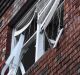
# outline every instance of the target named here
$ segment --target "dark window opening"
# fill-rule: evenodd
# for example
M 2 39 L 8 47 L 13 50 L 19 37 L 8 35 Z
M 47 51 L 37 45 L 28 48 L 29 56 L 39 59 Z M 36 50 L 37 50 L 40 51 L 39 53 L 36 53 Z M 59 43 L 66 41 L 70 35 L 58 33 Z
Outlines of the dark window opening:
M 30 67 L 31 66 L 34 64 L 35 60 L 35 46 L 36 42 L 34 38 L 34 41 L 32 38 L 33 42 L 32 40 L 28 45 L 27 43 L 23 49 L 24 51 L 28 51 L 24 54 L 23 55 L 22 60 L 21 60 L 23 65 L 25 69 L 26 72 Z M 35 32 L 37 29 L 37 18 L 36 17 L 38 16 L 35 16 L 31 24 L 32 25 L 28 25 L 30 26 L 22 33 L 25 35 L 24 44 L 26 43 Z M 22 75 L 21 72 L 20 68 L 19 68 L 17 73 L 19 74 L 17 75 Z M 19 40 L 20 35 L 15 38 L 18 40 Z M 27 45 L 27 46 L 26 47 L 26 45 Z
M 29 38 L 36 32 L 37 28 L 37 22 L 36 18 L 37 20 L 36 15 L 32 22 L 31 25 L 28 25 L 30 26 L 26 29 L 25 34 L 25 42 L 28 41 Z
M 22 75 L 21 72 L 20 67 L 19 67 L 16 75 Z
M 48 39 L 47 37 L 46 39 L 45 37 L 45 50 L 49 50 L 47 49 L 50 48 L 50 42 L 49 44 L 48 38 L 50 39 L 55 40 L 56 40 L 57 36 L 58 36 L 59 30 L 63 28 L 63 5 L 61 6 L 59 5 L 53 16 L 53 17 L 45 31 L 47 34 Z M 24 55 L 21 61 L 22 61 L 23 64 L 26 71 L 29 69 L 32 64 L 34 64 L 35 60 L 35 46 L 36 42 L 34 41 L 35 42 L 31 42 L 30 41 L 29 46 L 25 46 L 24 50 L 27 51 Z M 29 24 L 29 26 L 24 32 L 25 38 L 24 43 L 26 43 L 29 39 L 35 32 L 37 29 L 37 17 L 36 15 L 32 22 L 30 26 Z M 18 71 L 18 75 L 21 75 L 21 72 L 19 68 Z M 19 29 L 22 28 L 21 26 Z
M 35 61 L 35 41 L 33 43 L 32 42 L 28 48 L 27 46 L 27 50 L 25 47 L 24 49 L 28 51 L 23 55 L 23 57 L 21 61 L 25 69 L 26 72 L 34 63 Z M 18 72 L 17 73 L 18 75 L 22 75 L 21 72 L 20 68 L 18 68 Z
M 47 39 L 45 39 L 45 46 L 47 47 L 44 47 L 48 50 L 49 47 L 50 49 L 50 42 L 47 40 L 51 39 L 55 41 L 59 33 L 59 32 L 63 27 L 63 21 L 64 11 L 63 4 L 63 0 L 60 2 L 60 4 L 54 14 L 53 17 L 50 22 L 45 31 L 47 35 Z
M 28 47 L 28 51 L 24 54 L 22 61 L 23 64 L 25 68 L 25 70 L 29 69 L 29 68 L 35 61 L 35 42 L 34 42 Z
M 25 40 L 24 43 L 26 43 L 30 38 L 36 31 L 37 30 L 37 14 L 35 13 L 33 20 L 32 20 L 31 24 L 26 28 L 26 30 L 23 31 L 24 36 L 25 35 Z M 31 19 L 32 17 L 31 16 L 33 16 L 33 15 L 30 16 L 30 18 L 28 18 L 28 20 L 26 20 L 24 23 L 23 22 L 21 26 L 19 26 L 16 28 L 17 31 L 23 28 L 25 25 L 27 25 Z M 19 36 L 16 37 L 19 40 Z M 26 24 L 26 22 L 28 23 Z M 32 13 L 33 14 L 33 13 Z M 28 22 L 27 21 L 28 21 Z

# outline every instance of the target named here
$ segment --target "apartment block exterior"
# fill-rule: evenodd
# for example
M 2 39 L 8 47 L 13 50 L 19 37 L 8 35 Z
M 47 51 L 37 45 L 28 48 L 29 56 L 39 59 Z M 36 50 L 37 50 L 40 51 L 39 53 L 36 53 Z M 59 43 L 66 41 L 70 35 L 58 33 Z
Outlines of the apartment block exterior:
M 25 75 L 79 75 L 80 73 L 80 1 L 78 0 L 61 0 L 61 2 L 64 2 L 61 9 L 62 9 L 62 13 L 64 11 L 63 16 L 63 20 L 64 21 L 59 23 L 61 24 L 63 23 L 63 26 L 61 26 L 63 29 L 63 31 L 59 39 L 56 47 L 55 48 L 51 46 L 49 48 L 49 41 L 47 41 L 45 43 L 45 51 L 38 60 L 38 58 L 37 57 L 35 62 L 35 47 L 38 45 L 35 45 L 35 38 L 34 41 L 29 47 L 29 51 L 27 51 L 23 57 L 22 62 L 23 63 L 25 68 L 26 68 L 26 72 Z M 13 29 L 16 28 L 16 24 L 18 30 L 22 28 L 24 26 L 18 26 L 23 22 L 22 19 L 30 9 L 28 8 L 32 8 L 37 1 L 38 0 L 12 0 L 14 1 L 8 0 L 6 1 L 2 0 L 0 3 L 2 3 L 1 5 L 3 9 L 0 8 L 1 9 L 0 14 L 0 73 L 4 66 L 6 61 L 10 55 L 12 47 L 12 42 L 13 36 L 12 38 L 13 33 Z M 49 36 L 53 36 L 54 40 L 55 38 L 54 35 L 55 35 L 56 37 L 56 29 L 53 29 L 54 32 L 52 33 L 51 31 L 52 31 L 52 27 L 50 26 L 47 30 L 46 32 L 49 33 L 47 38 L 46 34 L 45 37 L 46 35 L 45 39 L 48 40 L 48 38 L 52 38 Z M 30 38 L 29 36 L 32 36 L 34 31 L 36 31 L 37 27 L 36 28 L 36 23 L 35 19 L 37 18 L 32 19 L 34 20 L 31 25 L 35 25 L 35 27 L 31 27 L 32 31 L 31 30 L 28 36 L 26 36 L 26 38 Z M 55 21 L 57 20 L 56 17 L 53 16 L 53 19 L 50 25 L 53 24 L 53 20 L 55 19 Z M 19 75 L 21 75 L 20 70 L 20 68 L 19 67 L 18 74 Z M 24 35 L 28 34 L 27 31 L 29 32 L 29 30 L 26 30 L 26 34 Z M 27 50 L 27 47 L 25 47 L 24 50 Z M 48 29 L 51 29 L 50 32 Z M 5 3 L 5 7 L 3 6 Z M 41 22 L 42 22 L 41 18 L 40 21 Z M 33 41 L 32 39 L 30 42 Z M 29 14 L 32 15 L 32 14 L 33 13 Z M 19 39 L 19 37 L 16 38 Z M 34 12 L 33 9 L 32 11 Z M 31 16 L 30 18 L 32 18 Z M 61 17 L 60 19 L 62 19 Z M 54 23 L 56 24 L 58 23 Z M 46 43 L 48 42 L 48 44 Z M 36 18 L 36 15 L 35 16 Z M 21 23 L 20 22 L 21 20 Z M 26 42 L 26 39 L 25 40 Z

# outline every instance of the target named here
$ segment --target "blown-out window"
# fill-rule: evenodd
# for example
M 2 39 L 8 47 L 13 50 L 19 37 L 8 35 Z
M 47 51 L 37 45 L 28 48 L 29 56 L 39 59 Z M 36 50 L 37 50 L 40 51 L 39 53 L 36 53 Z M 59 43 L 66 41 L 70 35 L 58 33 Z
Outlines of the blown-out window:
M 14 27 L 12 39 L 11 54 L 12 55 L 15 57 L 12 59 L 13 63 L 12 62 L 12 66 L 13 64 L 12 69 L 14 72 L 16 68 L 17 66 L 18 68 L 17 74 L 20 75 L 21 75 L 21 71 L 23 74 L 24 72 L 25 71 L 35 62 L 42 56 L 47 49 L 51 47 L 52 48 L 56 47 L 57 44 L 62 32 L 63 28 L 63 0 L 46 0 L 48 1 L 44 0 L 41 0 L 41 1 L 37 3 L 37 1 L 32 7 L 25 15 L 15 27 Z M 41 3 L 39 9 L 39 3 Z M 14 66 L 15 66 L 16 66 L 15 69 Z M 15 54 L 16 51 L 16 56 Z
M 29 69 L 30 66 L 34 63 L 35 63 L 35 57 L 36 53 L 35 55 L 36 51 L 36 42 L 37 36 L 36 38 L 37 32 L 37 23 L 38 25 L 37 20 L 37 14 L 34 15 L 34 11 L 36 9 L 33 9 L 31 14 L 28 15 L 30 15 L 28 19 L 28 16 L 20 26 L 20 24 L 16 26 L 16 29 L 17 31 L 22 29 L 24 27 L 32 20 L 31 24 L 24 30 L 23 34 L 25 35 L 24 44 L 22 50 L 24 52 L 21 57 L 21 61 L 25 69 L 25 70 Z M 53 47 L 55 44 L 59 34 L 60 34 L 60 32 L 63 28 L 63 1 L 61 1 L 52 18 L 47 27 L 43 32 L 45 36 L 44 43 L 45 41 L 45 46 L 44 44 L 45 48 L 45 51 L 49 49 L 47 48 Z M 20 36 L 17 36 L 16 39 L 16 41 L 18 41 Z M 20 75 L 20 71 L 21 71 L 19 67 L 17 74 L 18 73 Z M 33 17 L 34 16 L 34 19 Z M 42 24 L 42 21 L 41 22 Z
M 63 0 L 62 0 L 59 5 L 54 14 L 50 22 L 45 31 L 46 41 L 45 42 L 46 46 L 45 44 L 46 48 L 45 46 L 46 50 L 51 47 L 53 47 L 58 37 L 61 30 L 63 30 L 63 19 L 64 11 L 63 4 Z
M 35 50 L 36 52 L 35 48 L 36 42 L 36 38 L 37 24 L 37 14 L 34 12 L 35 10 L 34 6 L 22 19 L 15 28 L 16 30 L 15 29 L 14 36 L 16 31 L 17 32 L 20 31 L 21 33 L 18 34 L 20 35 L 16 34 L 17 35 L 19 36 L 16 36 L 15 35 L 16 42 L 18 42 L 21 34 L 22 34 L 26 37 L 24 37 L 24 42 L 21 55 L 20 57 L 21 59 L 20 60 L 22 63 L 24 67 L 25 71 L 29 69 L 29 68 L 35 61 Z M 21 70 L 19 66 L 17 73 L 18 75 L 22 75 L 21 72 Z M 23 32 L 21 32 L 22 30 Z

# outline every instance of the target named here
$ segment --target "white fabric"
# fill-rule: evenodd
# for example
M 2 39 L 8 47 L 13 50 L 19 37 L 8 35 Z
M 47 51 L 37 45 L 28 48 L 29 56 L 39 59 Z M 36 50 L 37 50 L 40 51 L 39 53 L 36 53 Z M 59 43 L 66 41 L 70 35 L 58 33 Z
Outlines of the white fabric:
M 15 36 L 19 35 L 27 29 L 32 22 L 34 17 L 34 14 L 33 16 L 29 23 L 26 25 L 21 29 L 15 32 L 14 36 Z
M 5 71 L 6 71 L 10 64 L 13 64 L 18 65 L 20 53 L 23 46 L 24 39 L 24 35 L 22 34 L 21 33 L 19 41 L 13 51 L 13 53 L 12 51 L 9 57 L 6 62 L 6 63 L 3 69 L 2 70 L 1 75 L 4 75 Z M 12 62 L 13 60 L 13 63 Z M 13 66 L 14 66 L 15 65 L 13 65 Z

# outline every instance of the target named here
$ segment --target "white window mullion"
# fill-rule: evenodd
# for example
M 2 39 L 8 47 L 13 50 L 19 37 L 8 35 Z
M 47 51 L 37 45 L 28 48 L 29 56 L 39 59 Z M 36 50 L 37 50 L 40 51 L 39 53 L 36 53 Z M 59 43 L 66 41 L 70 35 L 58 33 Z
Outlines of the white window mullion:
M 35 62 L 44 54 L 45 50 L 45 37 L 44 33 L 40 33 L 40 29 L 41 25 L 40 26 L 38 23 L 37 28 L 36 41 L 36 47 L 35 58 Z
M 11 46 L 11 53 L 14 48 L 16 44 L 17 43 L 16 38 L 14 35 L 14 34 L 16 30 L 17 29 L 13 29 L 12 34 Z

